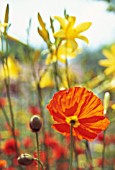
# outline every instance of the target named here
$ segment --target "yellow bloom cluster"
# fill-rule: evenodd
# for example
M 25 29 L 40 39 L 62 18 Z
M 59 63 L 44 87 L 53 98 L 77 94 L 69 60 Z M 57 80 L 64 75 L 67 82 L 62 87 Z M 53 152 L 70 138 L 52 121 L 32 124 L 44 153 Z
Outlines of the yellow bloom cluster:
M 110 49 L 110 50 L 105 49 L 104 48 L 103 53 L 106 58 L 107 59 L 100 60 L 99 63 L 101 66 L 107 67 L 104 72 L 105 72 L 106 75 L 113 74 L 115 74 L 115 44 L 113 44 Z
M 50 64 L 53 62 L 59 61 L 63 63 L 67 62 L 66 61 L 66 59 L 70 59 L 75 58 L 80 51 L 78 47 L 78 43 L 76 42 L 76 38 L 80 39 L 86 42 L 87 43 L 89 42 L 86 36 L 81 35 L 81 33 L 85 31 L 90 27 L 92 23 L 90 22 L 85 22 L 80 24 L 76 26 L 73 25 L 75 25 L 76 17 L 72 16 L 65 17 L 63 18 L 59 16 L 54 16 L 54 19 L 58 21 L 60 25 L 60 30 L 56 32 L 53 32 L 53 36 L 55 40 L 55 43 L 51 43 L 51 42 L 48 31 L 46 28 L 46 26 L 42 19 L 42 18 L 38 12 L 38 20 L 40 24 L 41 29 L 39 28 L 38 27 L 38 32 L 39 34 L 47 44 L 47 45 L 49 49 L 49 54 L 47 55 L 46 64 Z M 53 25 L 52 26 L 53 28 Z M 53 29 L 54 31 L 54 28 Z

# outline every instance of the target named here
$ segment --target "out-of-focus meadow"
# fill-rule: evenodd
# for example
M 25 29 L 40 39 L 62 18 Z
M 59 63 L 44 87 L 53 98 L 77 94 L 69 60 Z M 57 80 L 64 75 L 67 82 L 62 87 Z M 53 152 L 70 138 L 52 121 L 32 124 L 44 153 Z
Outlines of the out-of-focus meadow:
M 34 170 L 39 170 L 43 168 L 47 170 L 58 170 L 69 169 L 70 142 L 70 138 L 59 133 L 52 128 L 54 121 L 47 108 L 46 107 L 54 94 L 60 90 L 67 89 L 71 87 L 84 87 L 93 92 L 102 100 L 104 108 L 104 115 L 109 119 L 110 124 L 106 130 L 99 133 L 95 139 L 91 142 L 86 143 L 85 139 L 81 140 L 75 137 L 74 142 L 74 152 L 73 157 L 72 170 L 80 169 L 81 170 L 115 170 L 115 88 L 115 41 L 99 47 L 98 49 L 88 49 L 87 47 L 90 40 L 84 36 L 87 29 L 90 33 L 90 28 L 92 24 L 87 17 L 85 22 L 80 25 L 76 25 L 76 17 L 72 16 L 65 9 L 63 16 L 52 16 L 49 18 L 50 30 L 47 29 L 47 25 L 38 10 L 38 36 L 40 36 L 44 41 L 44 47 L 33 48 L 30 44 L 29 39 L 29 35 L 31 28 L 31 19 L 30 19 L 27 30 L 27 43 L 24 43 L 20 40 L 8 34 L 11 25 L 9 24 L 10 10 L 10 6 L 7 4 L 4 14 L 4 22 L 0 22 L 0 170 L 15 170 L 19 169 Z M 39 133 L 34 131 L 31 122 L 34 115 L 40 116 L 42 119 L 42 127 Z M 26 162 L 19 164 L 20 162 L 16 159 L 21 155 L 19 154 L 28 154 Z M 108 14 L 111 12 L 115 13 L 115 5 L 108 1 Z M 85 46 L 79 46 L 79 41 L 83 41 Z M 38 157 L 44 166 L 34 159 Z M 58 21 L 59 26 L 58 31 L 55 25 Z

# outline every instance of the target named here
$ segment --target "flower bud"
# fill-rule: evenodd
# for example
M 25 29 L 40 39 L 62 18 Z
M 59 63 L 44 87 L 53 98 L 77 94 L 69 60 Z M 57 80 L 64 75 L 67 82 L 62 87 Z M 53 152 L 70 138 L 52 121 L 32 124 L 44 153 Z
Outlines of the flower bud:
M 110 98 L 110 93 L 108 92 L 107 91 L 104 95 L 104 114 L 106 114 L 109 106 Z
M 39 132 L 41 128 L 42 124 L 42 120 L 41 120 L 40 116 L 35 115 L 31 117 L 33 118 L 30 119 L 30 128 L 31 128 L 33 132 Z
M 34 159 L 31 155 L 24 153 L 26 154 L 21 154 L 19 158 L 18 156 L 18 162 L 20 165 L 24 165 L 25 166 L 29 165 L 33 163 Z

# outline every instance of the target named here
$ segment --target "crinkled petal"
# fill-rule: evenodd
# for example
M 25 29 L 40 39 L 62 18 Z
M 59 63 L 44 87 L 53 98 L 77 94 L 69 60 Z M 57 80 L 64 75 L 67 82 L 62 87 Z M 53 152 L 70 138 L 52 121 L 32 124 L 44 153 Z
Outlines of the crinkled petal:
M 95 132 L 98 130 L 99 131 L 105 130 L 109 124 L 110 123 L 108 119 L 106 117 L 102 116 L 95 116 L 91 117 L 82 119 L 79 119 L 79 123 L 83 124 L 85 127 L 92 129 L 92 131 L 96 131 Z
M 95 139 L 97 135 L 98 134 L 94 132 L 89 130 L 90 129 L 84 128 L 84 127 L 80 125 L 80 127 L 79 125 L 76 129 L 75 127 L 76 136 L 80 139 L 85 139 L 89 141 L 93 141 Z
M 56 130 L 63 134 L 64 135 L 70 135 L 70 126 L 66 123 L 63 123 L 59 124 L 53 124 L 53 126 L 52 127 Z
M 59 124 L 53 124 L 52 128 L 53 126 L 53 128 L 61 133 L 66 136 L 70 136 L 70 126 L 66 123 L 63 123 Z M 76 136 L 76 134 L 74 130 L 74 127 L 73 129 L 73 136 Z

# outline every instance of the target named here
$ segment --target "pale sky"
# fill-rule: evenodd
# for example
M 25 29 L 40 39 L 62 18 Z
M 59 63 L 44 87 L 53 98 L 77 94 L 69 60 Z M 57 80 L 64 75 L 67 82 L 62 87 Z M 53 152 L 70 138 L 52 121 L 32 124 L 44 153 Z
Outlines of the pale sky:
M 39 11 L 43 19 L 46 23 L 48 30 L 49 28 L 49 22 L 50 16 L 54 16 L 58 15 L 63 17 L 64 11 L 65 8 L 67 12 L 70 15 L 76 16 L 77 20 L 76 25 L 82 22 L 90 21 L 92 22 L 92 26 L 85 32 L 83 34 L 88 37 L 90 43 L 88 47 L 89 48 L 91 47 L 96 48 L 102 45 L 108 44 L 114 41 L 115 43 L 115 13 L 109 12 L 106 11 L 108 4 L 102 1 L 90 0 L 0 0 L 0 21 L 2 22 L 4 18 L 5 8 L 7 3 L 9 4 L 10 10 L 9 17 L 11 25 L 10 29 L 9 30 L 9 34 L 15 37 L 24 42 L 26 42 L 26 30 L 28 26 L 29 21 L 30 17 L 32 20 L 32 24 L 30 38 L 30 42 L 32 46 L 40 48 L 41 44 L 45 44 L 37 32 L 38 23 L 37 18 L 37 14 Z

